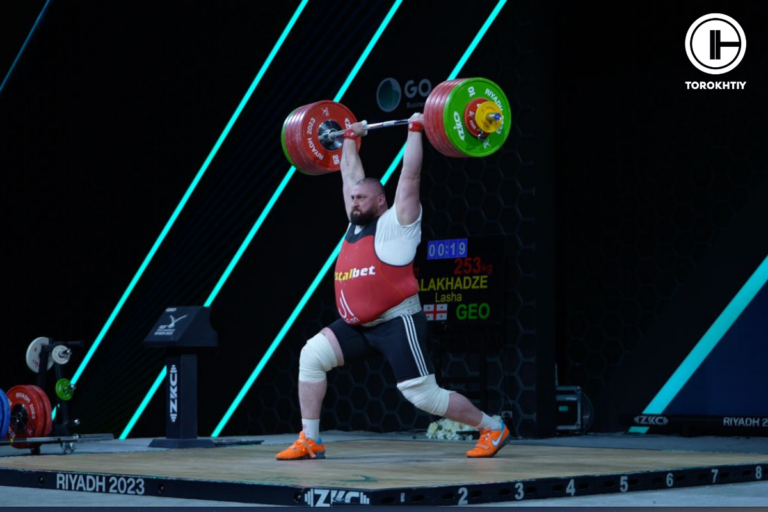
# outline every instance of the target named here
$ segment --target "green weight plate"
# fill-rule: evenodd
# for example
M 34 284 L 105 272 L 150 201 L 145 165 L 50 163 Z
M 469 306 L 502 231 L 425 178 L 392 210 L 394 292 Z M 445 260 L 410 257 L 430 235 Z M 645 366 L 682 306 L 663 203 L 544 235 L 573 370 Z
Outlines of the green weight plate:
M 61 399 L 65 401 L 70 400 L 73 396 L 74 390 L 71 385 L 69 379 L 63 378 L 58 380 L 55 387 L 56 395 Z
M 452 89 L 445 102 L 443 119 L 447 135 L 453 147 L 460 152 L 471 157 L 486 157 L 498 151 L 506 140 L 510 132 L 512 121 L 510 104 L 505 94 L 497 84 L 485 78 L 471 78 L 464 81 Z M 465 110 L 469 103 L 479 97 L 483 97 L 496 103 L 500 108 L 503 118 L 502 125 L 500 129 L 481 139 L 472 136 L 464 124 Z

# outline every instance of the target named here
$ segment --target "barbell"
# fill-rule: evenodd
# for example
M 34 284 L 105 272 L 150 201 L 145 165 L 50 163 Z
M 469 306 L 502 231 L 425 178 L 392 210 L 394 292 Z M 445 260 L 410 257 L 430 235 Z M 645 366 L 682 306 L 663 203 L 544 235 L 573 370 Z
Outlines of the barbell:
M 511 108 L 506 96 L 499 86 L 490 80 L 483 78 L 449 80 L 436 86 L 429 95 L 424 106 L 424 127 L 427 137 L 434 148 L 445 156 L 459 158 L 489 156 L 500 149 L 509 135 L 511 126 Z M 345 129 L 357 121 L 352 111 L 339 102 L 324 100 L 299 107 L 291 112 L 283 123 L 281 138 L 282 147 L 288 161 L 301 172 L 311 175 L 320 175 L 340 170 L 342 138 Z M 367 131 L 408 124 L 409 119 L 402 119 L 366 124 Z M 361 142 L 359 137 L 356 141 L 359 150 Z

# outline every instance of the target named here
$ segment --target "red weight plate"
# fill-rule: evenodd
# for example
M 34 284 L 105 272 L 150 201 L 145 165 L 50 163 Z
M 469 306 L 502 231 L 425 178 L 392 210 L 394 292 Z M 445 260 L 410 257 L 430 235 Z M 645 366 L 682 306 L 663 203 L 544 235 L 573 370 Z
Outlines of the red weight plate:
M 439 94 L 436 99 L 435 105 L 436 109 L 435 115 L 441 124 L 442 129 L 437 133 L 441 142 L 441 148 L 444 155 L 451 157 L 458 157 L 447 135 L 447 130 L 452 129 L 451 125 L 446 125 L 444 116 L 447 99 L 453 88 L 457 86 L 460 80 L 454 80 L 446 83 L 441 89 Z
M 49 436 L 52 430 L 52 408 L 51 403 L 47 395 L 40 387 L 34 386 L 35 391 L 37 391 L 43 405 L 45 423 L 42 434 L 43 437 Z
M 457 151 L 450 142 L 446 134 L 446 127 L 444 123 L 445 102 L 452 89 L 465 79 L 457 79 L 444 82 L 438 85 L 429 96 L 425 105 L 425 119 L 427 135 L 433 146 L 441 153 L 450 157 L 463 157 L 467 156 Z
M 338 139 L 339 147 L 334 150 L 325 149 L 329 155 L 329 160 L 319 161 L 315 154 L 305 151 L 310 141 L 309 134 L 314 131 L 315 143 L 319 143 L 319 137 L 320 129 L 317 123 L 321 124 L 332 121 L 339 125 L 338 129 L 345 129 L 357 121 L 354 115 L 347 107 L 340 103 L 326 100 L 310 105 L 302 122 L 306 128 L 302 134 L 303 153 L 310 162 L 316 175 L 323 174 L 340 170 L 343 139 Z M 312 130 L 308 127 L 312 123 L 312 119 L 305 116 L 313 116 L 319 114 L 316 123 L 317 128 Z M 357 138 L 355 142 L 359 151 L 363 139 Z
M 297 150 L 296 136 L 299 129 L 297 122 L 297 120 L 301 114 L 307 107 L 306 105 L 298 108 L 290 115 L 285 125 L 285 142 L 286 148 L 294 165 L 298 169 L 307 164 L 301 157 Z
M 281 145 L 283 149 L 285 155 L 291 165 L 295 167 L 295 162 L 294 162 L 290 153 L 288 150 L 285 140 L 285 130 L 289 123 L 295 111 L 294 109 L 285 120 L 283 126 L 281 130 Z
M 35 430 L 35 418 L 39 416 L 33 406 L 33 401 L 36 401 L 36 396 L 29 392 L 26 386 L 19 385 L 11 388 L 8 392 L 7 396 L 11 410 L 11 419 L 9 429 L 9 437 L 14 438 L 24 438 L 31 437 Z
M 305 172 L 303 169 L 308 166 L 308 161 L 299 150 L 300 129 L 300 119 L 303 114 L 310 105 L 305 105 L 297 108 L 286 127 L 286 143 L 296 167 L 299 171 Z
M 331 149 L 323 147 L 319 139 L 319 132 L 323 124 L 332 122 L 338 125 L 338 129 L 343 129 L 356 122 L 356 118 L 350 110 L 340 103 L 327 100 L 311 104 L 302 114 L 300 121 L 301 130 L 300 131 L 299 150 L 311 163 L 311 168 L 303 169 L 309 173 L 317 175 L 338 171 L 340 167 L 342 148 Z M 356 141 L 359 150 L 361 142 L 359 137 Z
M 448 130 L 455 130 L 455 124 L 453 120 L 450 120 L 446 125 L 445 115 L 449 98 L 454 89 L 463 83 L 467 79 L 458 79 L 451 82 L 450 86 L 445 88 L 440 99 L 440 109 L 442 113 L 441 116 L 442 117 L 445 129 L 441 134 L 442 137 L 447 147 L 446 155 L 456 158 L 465 158 L 468 156 L 457 149 L 451 141 L 451 138 L 449 137 Z
M 444 82 L 435 87 L 429 96 L 425 105 L 425 119 L 427 135 L 433 146 L 440 152 L 444 154 L 448 151 L 447 146 L 447 137 L 444 136 L 445 129 L 443 119 L 444 100 L 451 88 L 452 81 Z
M 475 121 L 475 115 L 479 106 L 489 101 L 487 98 L 482 97 L 471 100 L 465 109 L 464 116 L 464 123 L 467 130 L 473 137 L 478 138 L 485 135 L 485 132 L 479 127 Z
M 36 385 L 27 385 L 26 387 L 30 390 L 36 393 L 42 406 L 41 413 L 44 420 L 43 430 L 37 434 L 38 437 L 45 437 L 51 434 L 52 428 L 52 408 L 50 400 L 44 391 Z
M 303 124 L 308 111 L 312 108 L 312 103 L 303 108 L 301 112 L 296 118 L 295 123 L 294 139 L 293 141 L 295 150 L 301 163 L 299 170 L 303 173 L 309 175 L 317 175 L 324 174 L 323 169 L 317 168 L 314 162 L 306 152 L 303 146 L 304 133 L 303 132 Z
M 46 418 L 47 412 L 45 403 L 42 398 L 38 387 L 33 385 L 26 385 L 23 386 L 32 399 L 30 406 L 35 413 L 33 422 L 35 429 L 32 437 L 39 437 L 43 436 L 47 427 L 47 422 Z
M 314 175 L 323 173 L 315 169 L 311 160 L 302 149 L 302 122 L 306 113 L 312 106 L 312 103 L 299 108 L 290 125 L 291 135 L 290 142 L 291 154 L 295 157 L 294 160 L 297 164 L 297 169 L 305 174 Z
M 446 132 L 448 128 L 444 123 L 444 117 L 445 103 L 448 96 L 455 85 L 453 80 L 441 85 L 432 104 L 431 115 L 433 124 L 437 128 L 431 131 L 435 136 L 438 150 L 443 154 L 450 157 L 455 157 L 454 153 Z
M 24 439 L 32 437 L 37 437 L 44 429 L 45 420 L 42 409 L 43 405 L 35 390 L 31 390 L 26 386 L 20 385 L 10 389 L 7 396 L 10 402 L 11 418 L 9 428 L 9 438 L 14 439 L 20 438 Z M 39 445 L 32 443 L 14 443 L 12 447 L 20 449 L 33 448 Z
M 311 103 L 303 107 L 296 117 L 293 128 L 293 147 L 298 159 L 299 166 L 298 169 L 303 173 L 309 175 L 317 175 L 324 174 L 325 170 L 316 166 L 315 162 L 307 152 L 304 141 L 305 137 L 304 131 L 308 112 L 314 107 L 315 103 Z
M 45 437 L 49 435 L 52 426 L 51 409 L 50 402 L 41 389 L 34 385 L 25 385 L 27 390 L 36 397 L 35 407 L 39 412 L 40 419 L 38 431 L 37 427 L 34 433 L 34 437 Z M 40 443 L 28 443 L 27 449 L 28 448 L 40 447 Z
M 40 390 L 43 400 L 47 410 L 46 419 L 47 425 L 45 429 L 45 436 L 49 436 L 53 429 L 53 417 L 52 413 L 53 413 L 52 405 L 48 396 L 44 391 Z
M 35 430 L 33 437 L 42 437 L 46 430 L 48 423 L 46 419 L 47 411 L 45 404 L 41 397 L 41 394 L 38 387 L 33 385 L 25 385 L 24 387 L 29 394 L 34 397 L 33 403 L 35 410 L 39 412 L 38 416 L 41 420 L 39 424 L 40 428 Z
M 439 151 L 441 150 L 441 145 L 439 135 L 442 131 L 442 118 L 439 114 L 440 109 L 437 105 L 437 100 L 444 83 L 440 83 L 434 88 L 429 95 L 425 103 L 424 113 L 425 127 L 426 135 L 433 147 Z
M 297 112 L 301 110 L 304 107 L 299 107 L 290 114 L 284 123 L 282 137 L 283 137 L 282 142 L 289 161 L 294 167 L 298 167 L 299 165 L 296 161 L 295 149 L 293 149 L 292 138 L 294 127 L 294 122 Z

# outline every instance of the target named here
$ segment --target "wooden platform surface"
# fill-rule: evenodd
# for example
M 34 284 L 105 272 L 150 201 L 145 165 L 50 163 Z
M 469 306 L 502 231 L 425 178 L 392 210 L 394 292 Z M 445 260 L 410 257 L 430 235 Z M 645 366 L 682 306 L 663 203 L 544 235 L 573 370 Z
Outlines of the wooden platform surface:
M 390 440 L 353 440 L 326 444 L 328 459 L 292 462 L 277 461 L 274 456 L 282 447 L 266 445 L 142 452 L 0 457 L 0 468 L 95 473 L 249 483 L 263 483 L 306 487 L 321 486 L 360 489 L 383 489 L 424 485 L 433 486 L 517 481 L 541 478 L 589 475 L 616 474 L 738 464 L 768 463 L 768 455 L 621 449 L 579 448 L 510 444 L 492 459 L 469 459 L 464 456 L 472 444 Z

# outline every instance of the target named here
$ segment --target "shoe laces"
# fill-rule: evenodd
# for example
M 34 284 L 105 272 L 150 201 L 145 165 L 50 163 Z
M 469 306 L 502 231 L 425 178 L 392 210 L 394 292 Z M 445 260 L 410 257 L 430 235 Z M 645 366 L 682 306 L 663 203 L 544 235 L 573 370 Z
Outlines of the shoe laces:
M 310 444 L 306 440 L 305 438 L 300 438 L 294 443 L 293 448 L 301 451 L 302 448 L 308 452 L 311 458 L 315 458 L 316 456 Z
M 492 442 L 491 433 L 492 433 L 492 429 L 485 429 L 480 432 L 480 437 L 477 444 L 477 447 L 487 447 L 488 443 Z

